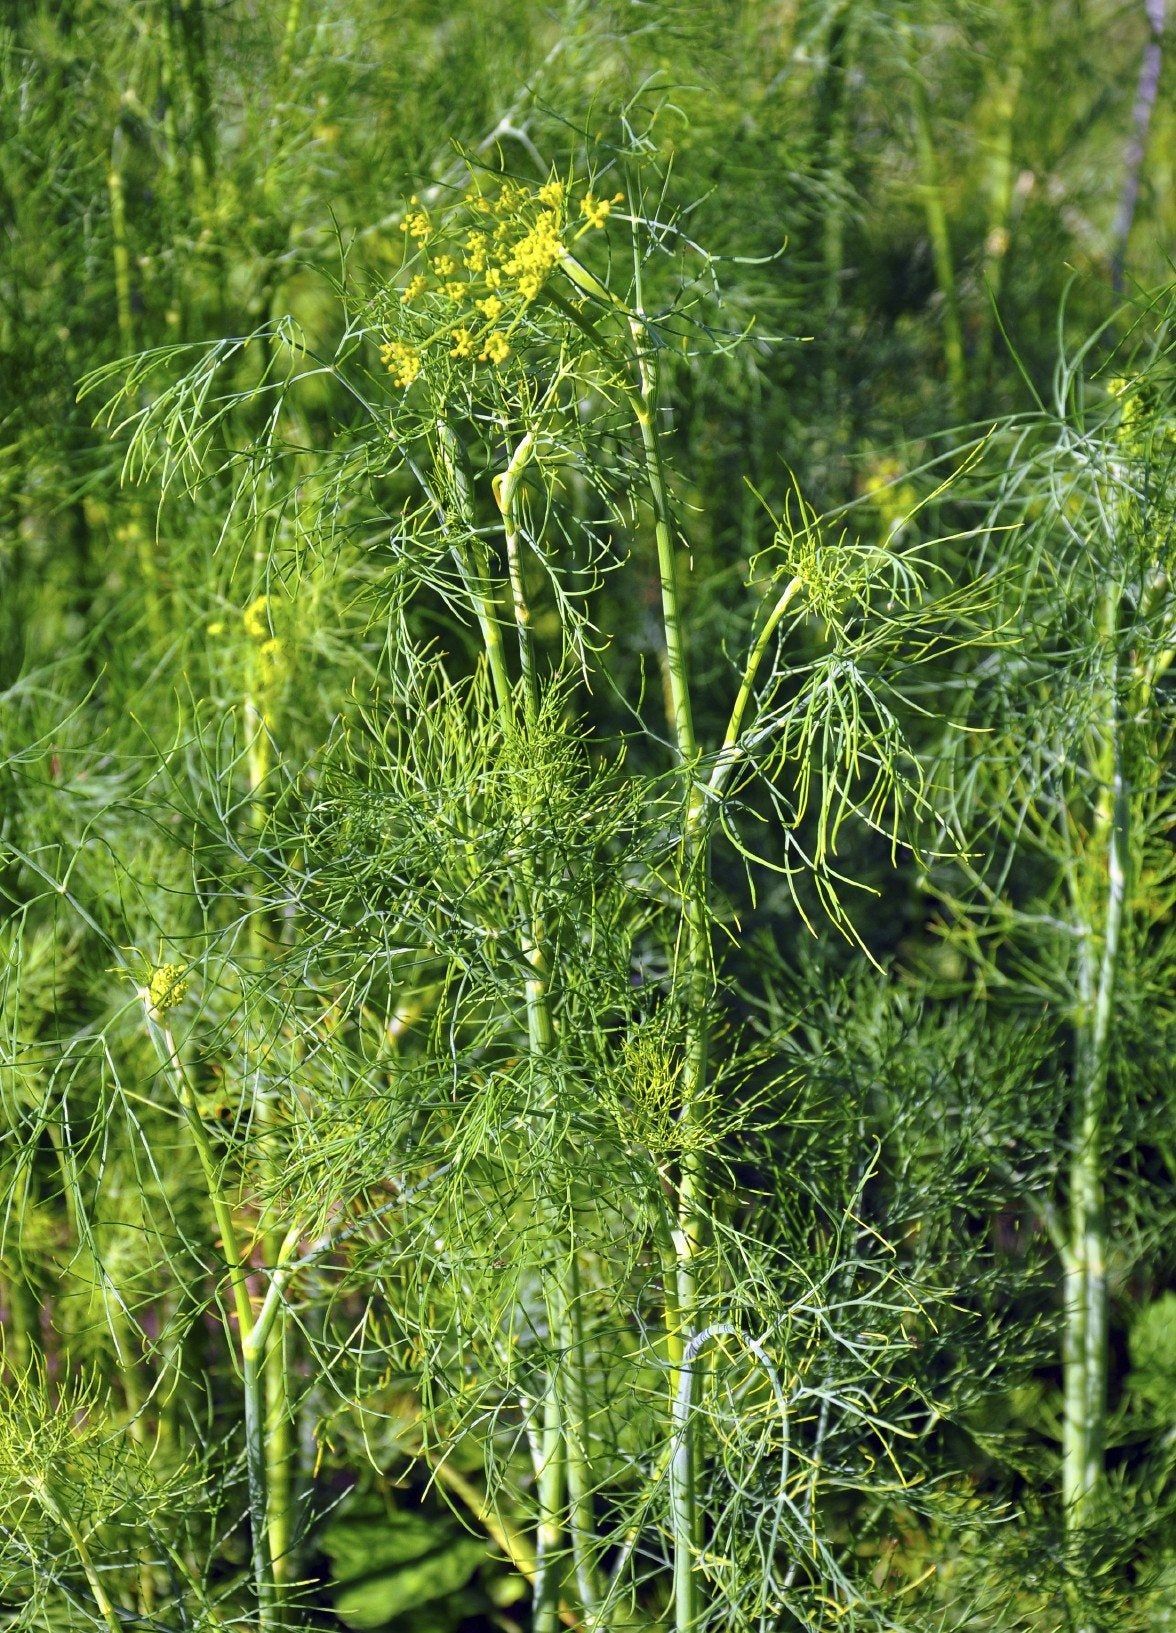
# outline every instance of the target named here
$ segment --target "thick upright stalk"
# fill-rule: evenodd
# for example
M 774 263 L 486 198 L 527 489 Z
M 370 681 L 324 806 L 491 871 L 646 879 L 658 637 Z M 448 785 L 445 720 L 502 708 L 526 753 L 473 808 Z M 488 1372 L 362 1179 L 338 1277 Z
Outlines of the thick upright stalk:
M 850 124 L 847 87 L 852 51 L 855 11 L 851 0 L 841 0 L 829 19 L 825 69 L 819 80 L 814 117 L 818 147 L 830 182 L 831 195 L 823 215 L 822 238 L 824 292 L 822 302 L 825 325 L 823 387 L 825 412 L 835 427 L 842 417 L 839 371 L 842 327 L 838 322 L 844 272 L 847 175 Z
M 557 1558 L 564 1527 L 565 1452 L 564 1417 L 559 1375 L 562 1359 L 569 1352 L 567 1254 L 554 1229 L 550 1234 L 559 1263 L 544 1276 L 549 1340 L 553 1351 L 542 1403 L 541 1421 L 534 1436 L 537 1512 L 532 1625 L 535 1633 L 555 1633 L 561 1621 L 560 1580 Z M 456 433 L 443 421 L 439 429 L 442 456 L 456 501 L 457 523 L 468 532 L 470 543 L 454 551 L 480 627 L 495 697 L 505 724 L 515 724 L 516 706 L 484 547 L 475 533 L 472 500 Z M 521 557 L 521 528 L 518 505 L 520 480 L 534 452 L 534 439 L 525 435 L 492 489 L 503 518 L 512 606 L 522 680 L 522 709 L 527 726 L 538 723 L 539 699 L 532 630 Z M 529 1056 L 540 1068 L 555 1052 L 556 1035 L 549 994 L 549 974 L 541 893 L 531 857 L 524 856 L 521 871 L 521 905 L 524 922 L 523 948 L 527 966 L 525 997 Z M 546 1110 L 551 1111 L 549 1083 L 542 1091 Z
M 1113 586 L 1105 599 L 1102 636 L 1108 659 L 1103 722 L 1095 767 L 1100 789 L 1087 854 L 1082 858 L 1087 876 L 1076 880 L 1082 937 L 1075 1047 L 1075 1099 L 1070 1171 L 1069 1243 L 1065 1261 L 1064 1406 L 1062 1485 L 1068 1535 L 1076 1541 L 1095 1516 L 1103 1479 L 1107 1376 L 1106 1272 L 1107 1226 L 1103 1168 L 1111 1032 L 1128 883 L 1131 804 L 1124 774 L 1119 699 L 1118 588 Z
M 260 1430 L 264 1453 L 267 1547 L 275 1606 L 280 1608 L 294 1566 L 293 1481 L 295 1460 L 294 1411 L 290 1393 L 290 1341 L 283 1312 L 278 1310 L 264 1348 L 255 1358 L 264 1397 Z M 256 841 L 260 843 L 267 819 L 267 784 L 271 767 L 271 710 L 266 706 L 264 673 L 258 664 L 243 702 L 247 735 L 247 769 L 250 816 Z M 273 1090 L 259 1067 L 254 1073 L 253 1110 L 259 1135 L 262 1166 L 270 1192 L 276 1190 L 281 1179 L 274 1137 L 278 1114 Z M 269 953 L 262 877 L 255 875 L 251 891 L 249 940 L 252 969 L 259 979 L 264 973 Z M 259 1243 L 264 1264 L 274 1266 L 281 1249 L 282 1235 L 269 1200 L 263 1206 L 259 1223 Z M 255 583 L 260 577 L 265 559 L 264 543 L 259 529 L 254 550 Z
M 124 356 L 129 356 L 135 348 L 132 302 L 131 258 L 127 230 L 125 195 L 120 158 L 124 142 L 120 123 L 113 133 L 107 176 L 107 187 L 111 225 L 116 314 L 120 348 Z
M 247 1479 L 254 1580 L 257 1598 L 259 1633 L 270 1633 L 274 1625 L 273 1572 L 269 1555 L 266 1474 L 263 1360 L 266 1329 L 255 1323 L 243 1253 L 230 1203 L 224 1193 L 214 1153 L 200 1115 L 193 1086 L 180 1057 L 170 1026 L 159 1028 L 167 1067 L 173 1078 L 195 1149 L 219 1235 L 237 1320 L 245 1421 Z
M 964 341 L 950 232 L 926 86 L 918 69 L 914 67 L 911 74 L 916 143 L 920 173 L 920 187 L 943 312 L 944 349 L 947 378 L 955 412 L 962 417 L 966 411 L 967 385 Z
M 1157 98 L 1162 65 L 1163 39 L 1166 15 L 1166 0 L 1145 0 L 1144 8 L 1149 29 L 1149 37 L 1142 58 L 1132 116 L 1132 130 L 1125 158 L 1125 175 L 1113 230 L 1112 285 L 1116 294 L 1122 291 L 1124 281 L 1127 251 L 1139 195 L 1140 181 L 1153 113 Z
M 683 924 L 681 967 L 684 1013 L 684 1063 L 679 1113 L 682 1141 L 675 1228 L 676 1285 L 673 1326 L 667 1334 L 671 1363 L 670 1389 L 677 1450 L 671 1465 L 669 1488 L 674 1547 L 674 1609 L 676 1633 L 694 1633 L 699 1611 L 694 1565 L 699 1543 L 696 1495 L 696 1451 L 691 1423 L 676 1423 L 684 1352 L 698 1318 L 696 1263 L 701 1244 L 704 1213 L 704 1175 L 701 1157 L 689 1136 L 705 1095 L 708 1065 L 711 948 L 709 918 L 709 852 L 707 794 L 700 782 L 686 647 L 668 495 L 657 425 L 658 391 L 656 364 L 643 323 L 633 318 L 630 325 L 638 359 L 640 396 L 635 403 L 653 512 L 674 733 L 683 780 L 684 817 L 679 861 Z
M 1012 25 L 1016 35 L 1008 62 L 1002 62 L 995 72 L 993 86 L 993 127 L 987 147 L 988 197 L 988 220 L 984 246 L 983 275 L 986 299 L 980 322 L 975 371 L 979 390 L 984 391 L 990 383 L 998 307 L 1010 243 L 1015 187 L 1015 148 L 1016 126 L 1025 66 L 1027 18 L 1023 18 L 1018 7 L 1012 11 Z

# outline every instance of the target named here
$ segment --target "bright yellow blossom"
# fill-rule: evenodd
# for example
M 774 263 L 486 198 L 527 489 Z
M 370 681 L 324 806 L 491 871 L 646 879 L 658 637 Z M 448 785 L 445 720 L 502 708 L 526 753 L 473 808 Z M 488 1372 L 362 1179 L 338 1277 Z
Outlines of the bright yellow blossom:
M 510 354 L 510 346 L 503 334 L 496 332 L 488 336 L 483 350 L 480 355 L 480 360 L 489 361 L 497 365 L 502 364 Z
M 420 353 L 414 348 L 402 342 L 392 341 L 384 344 L 380 350 L 380 358 L 397 385 L 405 389 L 412 384 L 421 372 L 422 363 Z
M 453 333 L 452 338 L 453 344 L 449 355 L 456 358 L 467 358 L 473 355 L 473 338 L 469 330 L 465 328 L 458 328 Z
M 556 209 L 562 208 L 566 194 L 565 184 L 557 178 L 553 178 L 538 189 L 538 197 L 540 202 L 546 206 Z
M 598 199 L 590 192 L 581 200 L 580 210 L 590 228 L 601 228 L 611 211 L 614 203 L 621 202 L 623 195 L 618 194 L 612 199 Z
M 488 320 L 493 321 L 500 315 L 504 308 L 504 302 L 496 295 L 492 294 L 479 300 L 475 304 Z
M 428 237 L 430 225 L 427 213 L 419 207 L 418 200 L 414 197 L 410 202 L 411 207 L 400 224 L 401 231 L 420 241 Z
M 536 298 L 552 268 L 566 251 L 559 237 L 559 217 L 552 211 L 544 211 L 538 215 L 533 226 L 513 246 L 503 263 L 504 272 L 514 280 L 525 301 Z
M 427 278 L 422 274 L 417 274 L 412 277 L 402 293 L 402 299 L 407 302 L 418 298 L 427 289 Z

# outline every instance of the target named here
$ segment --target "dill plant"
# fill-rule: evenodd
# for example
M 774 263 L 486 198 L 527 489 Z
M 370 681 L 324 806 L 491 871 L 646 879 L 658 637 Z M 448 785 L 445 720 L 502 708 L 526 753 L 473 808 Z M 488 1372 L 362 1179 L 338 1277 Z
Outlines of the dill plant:
M 781 1230 L 759 1223 L 739 1168 L 753 1157 L 790 1187 L 779 1130 L 804 1099 L 803 1068 L 781 1070 L 774 1031 L 742 1041 L 724 1014 L 721 942 L 737 933 L 738 907 L 715 891 L 711 852 L 725 842 L 752 882 L 765 869 L 852 934 L 838 849 L 845 823 L 859 821 L 892 846 L 932 809 L 902 686 L 962 636 L 978 605 L 935 565 L 934 547 L 826 531 L 796 497 L 753 562 L 744 652 L 730 667 L 727 727 L 710 745 L 699 741 L 688 634 L 689 525 L 676 497 L 662 391 L 675 357 L 725 348 L 717 270 L 638 167 L 614 161 L 588 180 L 571 164 L 536 181 L 480 169 L 441 202 L 405 207 L 401 272 L 346 309 L 338 351 L 315 357 L 293 323 L 201 350 L 186 376 L 160 351 L 134 364 L 109 411 L 129 411 L 132 469 L 229 506 L 221 535 L 252 541 L 254 595 L 240 616 L 251 656 L 233 731 L 195 723 L 213 800 L 185 816 L 236 860 L 235 914 L 208 919 L 185 964 L 160 964 L 144 986 L 142 1031 L 195 1150 L 219 1240 L 223 1334 L 241 1383 L 255 1612 L 267 1628 L 298 1614 L 298 1556 L 313 1512 L 292 1507 L 290 1449 L 300 1413 L 380 1424 L 381 1380 L 401 1379 L 417 1402 L 413 1444 L 434 1475 L 475 1447 L 486 1484 L 474 1511 L 532 1583 L 535 1628 L 645 1626 L 665 1612 L 681 1633 L 713 1625 L 817 1625 L 829 1605 L 853 1625 L 884 1615 L 823 1490 L 883 1492 L 875 1460 L 893 1458 L 919 1394 L 898 1364 L 921 1296 L 880 1241 L 848 1229 L 866 1172 L 810 1177 Z M 282 708 L 258 701 L 288 660 L 273 622 L 284 537 L 292 541 L 289 617 L 298 621 L 297 583 L 323 582 L 342 558 L 361 570 L 382 648 L 370 671 L 371 695 L 301 771 L 282 750 Z M 658 674 L 633 695 L 619 689 L 597 609 L 610 576 L 628 574 L 649 550 L 661 631 Z M 300 393 L 327 372 L 356 411 L 339 436 L 310 451 L 296 442 Z M 240 1059 L 220 1128 L 200 1079 L 225 1050 Z M 771 816 L 783 853 L 762 857 L 745 832 L 757 808 Z M 260 385 L 241 391 L 231 373 L 251 346 L 262 348 Z
M 5 362 L 35 411 L 6 412 L 4 661 L 3 1000 L 4 1597 L 18 1626 L 277 1626 L 378 1612 L 324 1582 L 331 1566 L 404 1520 L 404 1502 L 356 1528 L 346 1481 L 427 1488 L 421 1532 L 441 1536 L 439 1491 L 470 1528 L 438 1572 L 457 1591 L 481 1557 L 485 1614 L 545 1628 L 1046 1625 L 1120 1606 L 1129 1545 L 1163 1553 L 1165 1303 L 1156 1299 L 1128 1334 L 1135 1372 L 1111 1421 L 1111 1501 L 1101 1495 L 1098 1407 L 1068 1410 L 1072 1468 L 1094 1467 L 1065 1549 L 977 1518 L 992 1460 L 1049 1494 L 1058 1459 L 1031 1467 L 1018 1414 L 1044 1342 L 1042 1244 L 990 1247 L 1022 1206 L 1063 1257 L 1077 1257 L 1048 1140 L 1080 1078 L 1050 1054 L 1092 1055 L 1064 950 L 1105 941 L 1104 871 L 1081 836 L 1106 730 L 1095 721 L 1083 766 L 1053 743 L 1084 866 L 1060 960 L 1023 896 L 1041 885 L 1022 833 L 998 907 L 988 873 L 948 892 L 959 947 L 997 1002 L 948 1005 L 875 975 L 842 976 L 826 941 L 798 933 L 803 980 L 777 944 L 799 923 L 873 935 L 852 883 L 893 877 L 886 923 L 920 921 L 903 840 L 947 813 L 983 846 L 1015 808 L 1005 765 L 1038 739 L 1007 631 L 1055 589 L 1037 570 L 1073 519 L 1055 486 L 1066 459 L 1088 460 L 1070 504 L 1100 515 L 1100 537 L 1155 534 L 1158 446 L 1115 419 L 1087 439 L 1080 393 L 1017 446 L 985 550 L 996 591 L 957 593 L 970 541 L 931 540 L 954 495 L 895 484 L 871 450 L 863 500 L 823 520 L 794 492 L 777 452 L 804 456 L 803 488 L 841 507 L 873 416 L 936 414 L 935 355 L 888 306 L 873 247 L 919 259 L 863 134 L 897 116 L 900 194 L 914 87 L 927 235 L 935 239 L 952 385 L 971 406 L 987 387 L 995 324 L 974 272 L 1025 308 L 1050 285 L 1049 257 L 1003 257 L 1024 200 L 1009 191 L 1014 158 L 1054 170 L 1070 111 L 1023 95 L 1057 37 L 1018 8 L 909 8 L 912 47 L 954 63 L 964 96 L 932 104 L 889 17 L 856 4 L 721 8 L 470 8 L 440 32 L 432 9 L 297 3 L 282 8 L 30 6 L 0 41 L 7 142 Z M 1152 1104 L 1163 1042 L 1116 979 L 1102 1122 L 1084 1182 L 1152 1266 L 1163 1258 L 1142 1204 L 1167 1147 L 1118 1103 L 1124 1085 Z M 132 428 L 130 493 L 72 403 L 74 379 L 119 348 L 143 347 L 115 410 Z M 922 769 L 960 646 L 996 622 L 1001 653 L 964 674 L 976 705 L 961 739 L 955 789 Z M 1149 886 L 1124 903 L 1123 947 L 1146 943 L 1163 989 L 1161 776 L 1148 796 Z M 1075 160 L 1028 211 L 1089 255 L 1098 193 Z M 567 131 L 608 104 L 638 151 L 570 154 Z M 803 348 L 743 330 L 764 310 L 771 326 L 820 333 L 823 371 Z M 1130 584 L 1113 660 L 1119 679 L 1136 664 Z M 1154 1448 L 1137 1484 L 1121 1475 L 1127 1438 L 1147 1433 Z M 1103 1546 L 1124 1569 L 1087 1591 L 1080 1562 Z M 1069 1325 L 1097 1329 L 1099 1289 L 1088 1276 Z M 1153 388 L 1129 389 L 1134 423 L 1163 423 Z M 350 243 L 337 286 L 338 243 L 320 205 L 328 189 Z M 1133 755 L 1167 742 L 1132 715 Z M 964 69 L 993 30 L 982 91 Z M 1085 589 L 1057 617 L 1087 628 Z M 429 1552 L 412 1615 L 427 1618 Z
M 1053 1578 L 1078 1628 L 1123 1624 L 1125 1567 L 1161 1552 L 1167 1513 L 1158 1468 L 1124 1457 L 1134 1431 L 1131 1389 L 1115 1401 L 1109 1381 L 1109 1347 L 1129 1276 L 1149 1274 L 1160 1247 L 1172 1159 L 1166 1134 L 1152 1127 L 1170 1038 L 1171 732 L 1173 441 L 1170 320 L 1165 296 L 1151 313 L 1152 334 L 1110 344 L 1105 330 L 1058 362 L 1051 399 L 1008 428 L 982 553 L 1023 625 L 1023 637 L 979 667 L 968 689 L 967 717 L 984 731 L 955 762 L 960 804 L 980 846 L 964 892 L 949 893 L 946 932 L 966 955 L 977 989 L 989 995 L 994 1020 L 1036 1013 L 1055 1034 L 1063 1099 L 1051 1093 L 1041 1101 L 1062 1158 L 1052 1163 L 1019 1118 L 1009 1119 L 1004 1165 L 1056 1259 L 1061 1390 L 1056 1402 L 1055 1527 L 1064 1538 Z M 1136 1597 L 1142 1618 L 1152 1601 L 1146 1585 Z

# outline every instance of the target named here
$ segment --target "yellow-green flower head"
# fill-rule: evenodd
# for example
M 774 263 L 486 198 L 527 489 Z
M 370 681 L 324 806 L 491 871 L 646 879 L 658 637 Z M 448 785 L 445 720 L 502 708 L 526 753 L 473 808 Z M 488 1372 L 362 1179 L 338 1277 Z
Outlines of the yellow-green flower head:
M 499 366 L 506 360 L 510 353 L 510 346 L 504 335 L 499 332 L 494 332 L 487 338 L 483 350 L 480 354 L 480 360 L 489 361 Z
M 560 224 L 558 215 L 553 211 L 543 211 L 536 219 L 534 225 L 515 242 L 503 261 L 503 270 L 515 283 L 524 300 L 530 301 L 536 298 L 552 269 L 566 252 L 560 237 Z
M 243 626 L 247 635 L 254 640 L 265 641 L 270 637 L 269 613 L 269 595 L 262 594 L 255 598 L 244 610 L 242 616 Z
M 589 191 L 581 201 L 580 210 L 589 227 L 599 229 L 603 226 L 612 209 L 614 203 L 620 201 L 622 196 L 618 194 L 614 199 L 598 199 Z
M 419 205 L 419 201 L 414 197 L 410 202 L 410 208 L 400 225 L 400 230 L 418 241 L 423 241 L 428 237 L 430 230 L 430 223 L 428 215 Z
M 158 1017 L 162 1017 L 181 1003 L 188 991 L 188 984 L 184 976 L 184 967 L 176 963 L 165 963 L 152 968 L 144 992 L 149 1009 Z
M 380 358 L 397 385 L 405 389 L 413 384 L 421 372 L 422 362 L 420 353 L 415 347 L 399 341 L 389 341 L 380 348 Z

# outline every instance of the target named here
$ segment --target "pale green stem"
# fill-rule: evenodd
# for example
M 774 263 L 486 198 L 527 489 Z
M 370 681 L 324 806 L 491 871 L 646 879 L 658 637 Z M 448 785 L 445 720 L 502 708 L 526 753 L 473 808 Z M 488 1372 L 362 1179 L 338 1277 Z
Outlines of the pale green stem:
M 943 310 L 944 349 L 948 382 L 955 412 L 962 418 L 966 410 L 967 387 L 964 341 L 950 232 L 926 86 L 916 65 L 911 72 L 916 142 L 921 176 L 920 187 Z
M 802 580 L 794 577 L 774 604 L 758 634 L 749 653 L 720 751 L 714 764 L 708 784 L 708 791 L 713 800 L 720 801 L 732 773 L 744 753 L 740 740 L 745 717 L 753 696 L 759 672 L 771 641 L 792 601 L 802 586 Z
M 587 1367 L 579 1266 L 573 1241 L 570 1245 L 568 1261 L 568 1312 L 570 1316 L 571 1342 L 565 1355 L 564 1370 L 566 1380 L 564 1406 L 570 1536 L 577 1591 L 583 1610 L 590 1619 L 596 1616 L 602 1594 L 593 1562 L 591 1545 L 595 1532 L 591 1476 L 591 1458 L 584 1384 Z
M 671 1420 L 677 1420 L 683 1354 L 697 1321 L 697 1261 L 706 1217 L 704 1161 L 689 1137 L 705 1096 L 708 1069 L 711 959 L 708 795 L 698 776 L 699 751 L 694 726 L 687 651 L 668 489 L 657 422 L 659 399 L 657 364 L 641 305 L 639 267 L 635 267 L 638 289 L 635 308 L 627 308 L 609 289 L 569 255 L 560 263 L 575 284 L 625 317 L 637 362 L 637 387 L 626 392 L 638 425 L 654 522 L 671 722 L 683 785 L 683 829 L 679 852 L 679 887 L 683 913 L 683 940 L 680 965 L 684 983 L 684 1061 L 679 1113 L 683 1151 L 680 1165 L 672 1239 L 675 1262 L 673 1295 L 668 1287 L 665 1298 Z M 700 1616 L 694 1566 L 699 1547 L 694 1434 L 688 1416 L 670 1470 L 669 1490 L 673 1544 L 674 1633 L 694 1633 Z M 548 296 L 606 355 L 609 347 L 591 321 L 555 291 Z
M 684 921 L 685 1032 L 684 1065 L 679 1118 L 683 1140 L 673 1241 L 676 1258 L 675 1334 L 671 1334 L 671 1413 L 676 1432 L 683 1347 L 697 1323 L 696 1261 L 703 1233 L 705 1176 L 701 1156 L 689 1137 L 705 1094 L 708 1068 L 711 946 L 709 920 L 709 853 L 707 796 L 698 783 L 698 750 L 694 727 L 685 637 L 667 487 L 657 426 L 658 390 L 656 363 L 641 321 L 634 316 L 629 324 L 638 359 L 639 397 L 635 404 L 653 510 L 674 733 L 683 780 L 685 811 L 679 862 Z M 694 1436 L 689 1420 L 682 1426 L 670 1472 L 670 1503 L 674 1542 L 674 1600 L 676 1633 L 695 1633 L 699 1611 L 694 1565 L 699 1545 Z
M 293 1573 L 293 1478 L 295 1453 L 290 1378 L 289 1336 L 280 1310 L 264 1351 L 258 1358 L 265 1398 L 263 1435 L 268 1546 L 274 1601 L 280 1610 L 285 1587 Z M 262 835 L 267 817 L 265 786 L 271 763 L 271 738 L 265 711 L 252 691 L 245 694 L 244 711 L 248 741 L 247 762 L 251 817 L 256 836 Z M 263 1162 L 270 1188 L 275 1190 L 280 1178 L 273 1137 L 276 1119 L 272 1091 L 258 1073 L 254 1105 Z M 264 967 L 267 955 L 260 879 L 251 902 L 250 941 L 253 964 L 259 973 Z M 259 1223 L 262 1256 L 267 1265 L 275 1263 L 280 1252 L 280 1229 L 267 1202 Z M 265 553 L 260 539 L 255 549 L 255 571 L 259 571 Z M 260 694 L 265 678 L 258 668 L 254 689 Z
M 1070 1173 L 1069 1247 L 1065 1258 L 1064 1409 L 1062 1483 L 1067 1533 L 1077 1542 L 1096 1514 L 1103 1481 L 1107 1377 L 1105 1131 L 1111 1033 L 1128 883 L 1130 832 L 1130 796 L 1124 773 L 1119 711 L 1118 586 L 1112 586 L 1105 599 L 1102 636 L 1109 660 L 1101 750 L 1094 768 L 1101 786 L 1086 858 L 1103 898 L 1100 908 L 1084 893 L 1077 905 L 1082 916 L 1082 945 L 1075 1044 L 1075 1101 Z
M 197 1105 L 194 1089 L 179 1055 L 170 1027 L 165 1023 L 158 1028 L 164 1044 L 166 1063 L 176 1082 L 181 1105 L 193 1139 L 220 1239 L 237 1317 L 245 1419 L 246 1459 L 253 1565 L 260 1633 L 269 1633 L 274 1624 L 273 1574 L 268 1545 L 263 1358 L 261 1348 L 269 1323 L 259 1338 L 256 1334 L 243 1253 L 230 1205 L 222 1189 L 216 1160 Z
M 469 543 L 454 548 L 454 556 L 466 590 L 472 602 L 481 633 L 497 704 L 505 719 L 509 720 L 513 714 L 512 690 L 484 547 L 476 535 L 473 522 L 474 510 L 459 439 L 449 424 L 442 419 L 437 428 L 441 462 L 448 475 L 454 493 L 459 524 L 469 531 Z
M 549 1335 L 559 1354 L 552 1366 L 545 1410 L 545 1432 L 560 1436 L 568 1496 L 568 1523 L 577 1588 L 584 1611 L 592 1612 L 599 1598 L 591 1556 L 593 1525 L 586 1424 L 582 1393 L 583 1366 L 583 1321 L 575 1243 L 559 1241 L 560 1256 L 548 1288 Z M 519 493 L 522 476 L 535 451 L 535 438 L 530 432 L 521 439 L 504 472 L 493 483 L 494 496 L 502 514 L 523 685 L 524 709 L 532 727 L 538 720 L 538 687 L 531 620 L 521 556 L 522 538 Z M 525 954 L 535 974 L 527 983 L 529 1044 L 533 1057 L 541 1059 L 555 1048 L 555 1031 L 549 1004 L 543 921 L 533 869 L 528 861 L 524 871 L 529 923 Z M 543 1546 L 537 1550 L 534 1626 L 540 1633 L 554 1625 L 559 1616 L 558 1579 L 546 1566 Z M 542 1475 L 540 1479 L 540 1532 L 558 1539 L 559 1517 L 552 1514 Z
M 564 1475 L 562 1432 L 558 1395 L 552 1373 L 548 1378 L 543 1404 L 540 1432 L 537 1439 L 536 1478 L 538 1509 L 536 1537 L 532 1622 L 533 1633 L 557 1633 L 560 1619 L 560 1574 L 556 1565 L 562 1532 Z
M 284 82 L 292 65 L 294 47 L 301 25 L 303 4 L 303 0 L 288 0 L 283 31 L 283 41 L 281 49 L 279 68 L 280 80 Z
M 1011 226 L 1014 191 L 1014 164 L 1016 119 L 1024 73 L 1024 48 L 1019 17 L 1014 10 L 1013 25 L 1018 34 L 1011 61 L 1002 63 L 996 71 L 995 100 L 996 128 L 989 146 L 988 167 L 989 210 L 984 250 L 983 274 L 986 298 L 981 320 L 975 372 L 982 390 L 987 386 L 990 378 L 997 314 L 1005 263 L 1011 239 Z
M 560 1621 L 560 1578 L 554 1562 L 563 1528 L 564 1459 L 561 1404 L 557 1382 L 558 1358 L 553 1357 L 544 1398 L 536 1473 L 537 1515 L 533 1608 L 533 1633 L 554 1633 Z M 471 543 L 455 554 L 480 627 L 497 702 L 505 720 L 513 723 L 515 705 L 484 549 L 474 530 L 473 505 L 458 438 L 444 421 L 438 428 L 442 452 L 457 502 L 459 523 L 467 529 Z M 504 518 L 514 614 L 523 678 L 523 706 L 529 724 L 537 720 L 538 698 L 529 612 L 522 575 L 517 497 L 522 474 L 534 451 L 533 437 L 523 438 L 504 472 L 493 484 L 495 498 Z M 524 951 L 530 972 L 525 985 L 529 1052 L 539 1060 L 555 1050 L 555 1031 L 550 1009 L 542 917 L 533 870 L 528 859 L 523 868 L 524 915 L 527 922 Z M 552 1344 L 564 1347 L 567 1296 L 561 1276 L 546 1279 L 549 1334 Z
M 123 1633 L 122 1623 L 106 1591 L 96 1567 L 85 1536 L 77 1525 L 60 1507 L 42 1482 L 37 1482 L 35 1488 L 37 1499 L 46 1512 L 64 1530 L 76 1552 L 94 1600 L 110 1633 Z

